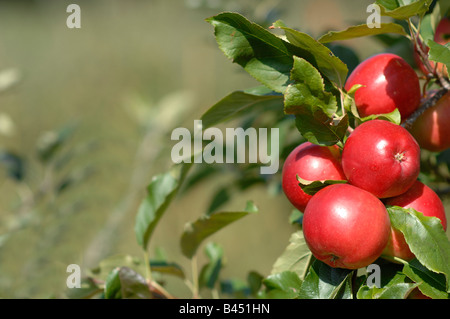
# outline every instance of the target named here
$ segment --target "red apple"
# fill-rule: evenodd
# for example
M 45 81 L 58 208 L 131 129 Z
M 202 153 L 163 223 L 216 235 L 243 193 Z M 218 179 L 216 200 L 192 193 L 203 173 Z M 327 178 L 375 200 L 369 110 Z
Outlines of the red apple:
M 387 211 L 383 203 L 369 192 L 348 184 L 335 184 L 323 188 L 312 197 L 308 204 L 304 213 L 302 227 L 306 243 L 314 256 L 332 267 L 355 269 L 364 267 L 372 263 L 380 256 L 388 241 L 391 227 Z
M 385 205 L 398 206 L 405 208 L 412 208 L 426 216 L 439 218 L 445 231 L 447 228 L 447 221 L 444 207 L 442 202 L 436 193 L 430 188 L 419 181 L 416 181 L 410 189 L 403 194 L 396 197 L 390 198 L 385 201 Z M 401 258 L 405 260 L 411 260 L 415 257 L 409 248 L 402 233 L 396 229 L 392 229 L 390 240 L 383 253 L 387 255 Z
M 401 194 L 411 187 L 419 175 L 420 169 L 420 149 L 418 144 L 411 134 L 405 128 L 390 122 L 382 120 L 372 120 L 363 123 L 354 130 L 345 143 L 342 154 L 342 164 L 343 170 L 350 184 L 354 185 L 370 192 L 379 198 L 384 198 L 396 196 Z
M 282 175 L 282 187 L 285 194 L 294 207 L 303 212 L 308 202 L 312 196 L 304 193 L 299 184 L 296 177 L 298 175 L 303 179 L 308 181 L 325 180 L 344 180 L 345 178 L 340 162 L 340 151 L 337 146 L 325 147 L 313 144 L 308 141 L 296 147 L 287 157 L 283 166 Z
M 434 41 L 442 45 L 447 44 L 450 40 L 450 18 L 447 17 L 443 17 L 437 25 L 434 37 Z
M 450 148 L 450 92 L 442 97 L 436 104 L 428 109 L 420 116 L 416 120 L 411 129 L 411 132 L 421 147 L 430 151 L 440 152 L 446 149 Z
M 398 108 L 402 118 L 405 119 L 417 109 L 420 103 L 421 95 L 421 90 L 418 77 L 413 68 L 402 58 L 394 54 L 386 53 L 382 53 L 371 57 L 362 62 L 355 68 L 346 81 L 345 88 L 347 91 L 356 84 L 364 85 L 355 92 L 355 102 L 361 116 L 365 117 L 372 114 L 376 114 L 389 113 Z

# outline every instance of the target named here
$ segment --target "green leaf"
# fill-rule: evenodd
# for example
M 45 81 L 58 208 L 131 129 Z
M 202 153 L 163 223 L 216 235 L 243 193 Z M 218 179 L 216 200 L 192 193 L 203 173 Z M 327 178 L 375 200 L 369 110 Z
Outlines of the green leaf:
M 396 107 L 393 112 L 382 114 L 374 114 L 361 118 L 358 111 L 354 98 L 354 95 L 359 88 L 363 87 L 362 85 L 356 84 L 346 93 L 344 93 L 344 108 L 352 115 L 357 119 L 358 124 L 368 121 L 376 119 L 381 119 L 389 121 L 395 124 L 400 125 L 401 121 L 401 116 L 399 111 Z
M 325 87 L 323 79 L 317 69 L 307 61 L 299 57 L 295 57 L 291 77 L 294 83 L 289 85 L 284 96 L 284 109 L 286 114 L 296 114 L 296 125 L 302 136 L 312 143 L 320 145 L 333 145 L 344 139 L 348 125 L 348 119 L 347 115 L 340 119 L 333 120 L 333 116 L 337 109 L 336 97 L 329 92 L 325 91 Z
M 450 71 L 450 43 L 448 43 L 444 45 L 439 44 L 431 40 L 430 39 L 427 43 L 430 49 L 428 55 L 429 53 L 429 59 L 433 61 L 442 63 L 446 65 L 448 71 L 449 69 Z
M 178 190 L 192 164 L 187 163 L 174 166 L 169 172 L 158 175 L 153 178 L 150 184 L 147 188 L 147 195 L 142 202 L 137 212 L 135 227 L 135 232 L 138 244 L 145 249 L 147 248 L 149 241 L 158 222 L 163 215 Z
M 379 293 L 378 299 L 406 299 L 406 298 L 411 291 L 416 287 L 417 287 L 417 284 L 411 283 L 400 283 L 391 286 L 387 288 L 380 294 Z
M 374 286 L 369 287 L 367 284 L 362 285 L 357 292 L 357 299 L 405 299 L 411 290 L 415 288 L 418 284 L 411 283 L 405 274 L 401 273 L 401 265 L 386 261 L 382 259 L 379 259 L 373 263 L 376 264 L 380 267 L 380 287 Z
M 150 261 L 150 265 L 152 273 L 153 272 L 158 272 L 158 273 L 170 275 L 181 278 L 181 279 L 185 279 L 185 275 L 183 270 L 181 266 L 176 263 L 172 262 L 162 261 Z
M 419 284 L 418 287 L 423 294 L 434 299 L 448 299 L 450 295 L 446 292 L 445 277 L 443 274 L 438 274 L 431 271 L 421 264 L 417 259 L 413 259 L 413 260 L 404 265 L 403 272 L 413 281 Z
M 312 255 L 304 239 L 302 231 L 297 231 L 292 234 L 289 240 L 289 244 L 286 248 L 284 252 L 278 258 L 274 264 L 270 274 L 282 273 L 281 272 L 289 271 L 294 272 L 302 279 L 305 277 Z
M 117 254 L 119 255 L 113 255 L 106 258 L 99 262 L 98 266 L 90 271 L 92 275 L 102 280 L 106 280 L 109 275 L 114 269 L 123 267 L 127 267 L 139 273 L 145 273 L 145 266 L 142 259 L 129 255 Z
M 123 299 L 151 299 L 153 296 L 149 289 L 149 288 L 144 277 L 135 272 L 131 269 L 127 267 L 121 267 L 118 274 L 119 276 L 121 288 L 121 295 Z
M 398 0 L 377 0 L 375 3 L 386 8 L 386 9 L 391 10 L 397 9 L 399 6 Z
M 400 125 L 401 123 L 401 115 L 398 109 L 397 108 L 392 111 L 393 112 L 382 114 L 373 114 L 366 117 L 360 118 L 359 117 L 359 122 L 361 123 L 372 120 L 376 119 L 380 119 L 389 121 L 395 124 Z
M 206 214 L 210 214 L 217 210 L 218 208 L 228 202 L 232 196 L 230 193 L 230 190 L 231 186 L 229 185 L 225 185 L 216 191 L 216 192 L 212 197 L 208 208 Z
M 250 289 L 245 281 L 238 279 L 232 278 L 234 279 L 227 279 L 220 282 L 220 290 L 222 294 L 227 294 L 232 296 L 232 298 L 239 299 L 247 298 L 250 294 L 251 293 Z
M 436 18 L 434 14 L 429 14 L 425 15 L 421 22 L 420 30 L 420 35 L 423 41 L 423 43 L 427 43 L 429 39 L 430 40 L 434 40 L 434 34 L 437 22 L 439 21 L 435 21 L 435 17 Z
M 122 295 L 121 294 L 121 284 L 119 275 L 120 269 L 121 268 L 117 267 L 110 272 L 106 279 L 105 284 L 104 295 L 105 299 L 121 299 Z
M 12 152 L 5 150 L 0 150 L 0 164 L 4 166 L 6 170 L 8 176 L 18 181 L 22 181 L 25 176 L 25 161 L 23 157 L 16 154 Z
M 297 209 L 293 208 L 289 217 L 289 223 L 293 225 L 297 225 L 301 227 L 302 223 L 303 215 L 304 214 Z
M 273 26 L 284 30 L 287 40 L 293 45 L 309 52 L 314 56 L 317 68 L 322 74 L 339 87 L 343 87 L 347 76 L 348 70 L 347 66 L 339 58 L 335 56 L 331 50 L 307 34 L 287 27 L 280 21 L 276 21 Z M 309 59 L 309 56 L 302 56 L 312 64 L 314 60 Z
M 312 195 L 316 194 L 321 189 L 330 185 L 347 183 L 347 181 L 345 180 L 333 180 L 313 181 L 308 181 L 303 179 L 299 176 L 297 174 L 297 180 L 299 183 L 299 185 L 303 191 L 307 194 Z
M 253 202 L 249 201 L 246 208 L 242 211 L 236 212 L 219 212 L 202 216 L 194 222 L 188 223 L 185 227 L 185 229 L 181 237 L 180 243 L 183 255 L 191 259 L 196 253 L 197 249 L 204 239 L 205 239 L 233 222 L 258 211 Z
M 55 156 L 74 134 L 76 128 L 76 124 L 69 124 L 56 131 L 49 131 L 42 134 L 39 138 L 36 144 L 37 151 L 39 159 L 44 163 L 48 162 L 55 157 Z
M 450 243 L 439 219 L 435 217 L 427 217 L 411 208 L 407 209 L 395 206 L 388 207 L 392 227 L 402 232 L 409 247 L 421 264 L 431 271 L 444 274 L 446 278 L 446 291 L 449 292 L 450 264 Z
M 153 296 L 149 289 L 147 284 L 145 278 L 140 275 L 133 270 L 127 267 L 117 267 L 111 271 L 106 280 L 105 285 L 105 289 L 104 294 L 106 299 L 151 299 Z
M 284 271 L 284 272 L 272 274 L 262 281 L 266 288 L 264 292 L 262 297 L 269 299 L 293 299 L 298 297 L 302 282 L 297 274 L 291 271 Z
M 311 266 L 307 275 L 302 284 L 299 295 L 299 298 L 304 299 L 334 299 L 341 293 L 341 289 L 347 290 L 346 285 L 348 284 L 345 282 L 351 279 L 353 271 L 347 269 L 335 268 L 331 267 L 324 263 L 316 259 Z
M 98 286 L 98 285 L 93 278 L 89 277 L 81 279 L 81 287 L 79 288 L 68 288 L 66 292 L 66 294 L 67 298 L 72 299 L 89 299 L 102 292 L 103 289 Z
M 406 36 L 407 34 L 402 26 L 398 24 L 394 23 L 380 23 L 380 28 L 370 28 L 365 24 L 350 27 L 345 30 L 341 31 L 330 31 L 324 35 L 317 40 L 322 43 L 327 43 L 335 41 L 339 41 L 357 38 L 382 34 L 391 33 L 398 34 Z
M 242 91 L 235 91 L 225 97 L 215 104 L 204 113 L 201 118 L 203 127 L 205 129 L 212 126 L 232 119 L 255 110 L 263 111 L 272 108 L 278 108 L 282 109 L 283 105 L 283 96 L 278 94 L 267 94 L 263 95 L 253 94 Z
M 214 26 L 216 40 L 220 48 L 228 58 L 242 67 L 252 76 L 257 80 L 274 91 L 282 93 L 285 89 L 289 82 L 289 74 L 292 64 L 292 59 L 295 49 L 285 41 L 266 30 L 257 24 L 251 22 L 241 15 L 236 13 L 225 12 L 205 20 Z
M 415 1 L 405 5 L 401 6 L 398 5 L 397 1 L 389 0 L 378 0 L 374 3 L 380 5 L 381 15 L 391 17 L 395 19 L 401 20 L 405 20 L 416 15 L 420 15 L 427 12 L 433 0 L 421 0 Z
M 200 273 L 199 278 L 200 287 L 206 287 L 210 289 L 213 289 L 218 279 L 220 271 L 222 268 L 223 264 L 222 260 L 224 255 L 222 247 L 216 243 L 210 242 L 205 247 L 205 253 L 209 261 L 202 269 Z
M 353 86 L 352 87 L 347 93 L 343 93 L 343 97 L 344 105 L 345 110 L 358 119 L 360 118 L 359 111 L 358 111 L 354 97 L 355 93 L 359 88 L 363 87 L 363 85 L 357 84 Z
M 263 283 L 264 278 L 261 274 L 255 271 L 250 271 L 247 276 L 247 281 L 251 294 L 252 295 L 256 297 L 262 286 L 262 281 Z
M 293 56 L 302 57 L 311 63 L 333 82 L 343 85 L 347 71 L 346 66 L 325 47 L 314 39 L 305 34 L 298 33 L 285 27 L 286 35 L 295 45 L 284 40 L 255 23 L 251 22 L 241 15 L 236 13 L 224 12 L 205 20 L 213 25 L 216 39 L 219 47 L 229 59 L 238 64 L 259 82 L 276 92 L 283 93 L 290 82 L 290 71 L 293 65 Z
M 333 94 L 326 92 L 324 82 L 322 76 L 314 66 L 304 59 L 298 57 L 294 57 L 294 64 L 291 73 L 291 79 L 295 82 L 286 89 L 284 104 L 285 105 L 284 110 L 286 114 L 297 114 L 303 110 L 301 109 L 308 108 L 309 110 L 320 109 L 330 118 L 337 110 L 337 103 L 336 98 Z
M 364 286 L 358 291 L 357 298 L 360 299 L 405 299 L 414 288 L 417 287 L 417 284 L 411 283 L 397 283 L 381 289 L 377 288 L 369 288 L 368 286 Z
M 343 141 L 349 124 L 348 119 L 348 113 L 341 120 L 331 120 L 321 109 L 309 110 L 305 108 L 296 115 L 296 127 L 302 135 L 305 138 L 311 143 L 323 146 L 330 146 Z

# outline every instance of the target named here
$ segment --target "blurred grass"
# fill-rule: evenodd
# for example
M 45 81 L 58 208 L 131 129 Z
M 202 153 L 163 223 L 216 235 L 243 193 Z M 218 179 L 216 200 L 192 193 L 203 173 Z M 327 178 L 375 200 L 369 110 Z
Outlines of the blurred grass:
M 175 92 L 187 93 L 190 99 L 178 101 L 173 107 L 193 106 L 180 119 L 188 129 L 204 110 L 231 91 L 258 85 L 255 81 L 225 58 L 216 45 L 211 28 L 203 19 L 225 9 L 238 9 L 251 19 L 281 18 L 290 26 L 317 35 L 328 29 L 342 30 L 356 18 L 365 19 L 365 7 L 373 1 L 271 1 L 181 1 L 97 0 L 93 1 L 77 1 L 81 8 L 82 29 L 72 31 L 66 27 L 66 7 L 73 1 L 0 1 L 0 69 L 15 68 L 21 73 L 20 83 L 0 96 L 0 112 L 8 114 L 14 122 L 16 132 L 11 136 L 0 136 L 0 146 L 27 157 L 27 180 L 32 188 L 39 184 L 44 172 L 36 157 L 36 142 L 44 132 L 61 128 L 70 123 L 76 123 L 76 132 L 62 151 L 66 152 L 92 142 L 93 148 L 72 158 L 60 174 L 69 173 L 79 168 L 92 167 L 94 174 L 61 194 L 56 199 L 38 207 L 41 214 L 36 225 L 17 232 L 0 250 L 0 296 L 14 298 L 61 297 L 65 287 L 67 264 L 78 263 L 85 272 L 103 258 L 113 254 L 129 254 L 142 257 L 133 232 L 136 209 L 145 187 L 153 174 L 161 172 L 170 166 L 171 126 L 152 122 L 159 114 L 162 101 Z M 284 249 L 294 228 L 287 223 L 291 207 L 282 196 L 267 196 L 266 189 L 254 188 L 225 205 L 224 209 L 244 208 L 246 199 L 253 199 L 260 210 L 259 215 L 247 217 L 210 238 L 223 245 L 227 259 L 223 277 L 235 277 L 245 280 L 248 270 L 255 270 L 267 275 L 276 259 Z M 188 260 L 180 255 L 179 238 L 185 224 L 207 211 L 210 196 L 230 177 L 222 176 L 197 186 L 174 202 L 156 230 L 150 249 L 151 254 L 157 246 L 166 249 L 170 261 L 177 261 L 190 273 Z M 19 201 L 16 184 L 3 178 L 0 182 L 0 223 L 6 223 L 11 217 L 6 212 L 13 210 Z M 378 49 L 375 43 L 367 39 L 350 42 L 362 59 Z M 189 296 L 189 291 L 178 281 L 169 279 L 169 289 L 179 296 Z M 136 156 L 140 145 L 150 160 L 145 167 L 136 167 Z M 94 245 L 97 235 L 103 232 L 112 234 L 105 246 Z M 153 133 L 152 138 L 145 140 L 145 129 Z M 131 180 L 138 170 L 139 180 Z M 112 216 L 118 216 L 115 224 L 111 222 Z M 118 229 L 107 229 L 106 225 L 112 225 Z M 137 121 L 133 114 L 141 114 Z M 144 123 L 154 123 L 146 128 Z

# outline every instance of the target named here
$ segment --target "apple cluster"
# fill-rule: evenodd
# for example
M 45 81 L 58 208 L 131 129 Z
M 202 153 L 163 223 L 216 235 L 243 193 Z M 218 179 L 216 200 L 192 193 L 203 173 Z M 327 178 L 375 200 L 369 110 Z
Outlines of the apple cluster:
M 421 148 L 433 151 L 441 151 L 450 147 L 450 121 L 450 93 L 448 93 L 433 106 L 417 118 L 411 130 L 386 120 L 376 119 L 368 120 L 355 127 L 342 146 L 322 146 L 306 142 L 299 145 L 288 155 L 283 166 L 282 177 L 282 189 L 293 206 L 303 213 L 302 228 L 306 243 L 314 256 L 332 267 L 355 269 L 366 267 L 381 256 L 397 257 L 407 261 L 413 259 L 414 255 L 409 248 L 402 233 L 391 226 L 387 206 L 397 206 L 405 208 L 412 208 L 426 216 L 439 217 L 444 230 L 448 227 L 443 203 L 434 191 L 419 180 Z M 355 92 L 354 98 L 359 114 L 364 117 L 374 114 L 390 113 L 398 108 L 403 122 L 420 106 L 422 96 L 418 75 L 412 67 L 398 55 L 383 53 L 369 58 L 357 66 L 347 79 L 345 89 L 349 90 L 355 85 L 362 85 Z M 313 195 L 304 192 L 299 183 L 299 178 L 303 181 L 329 181 Z

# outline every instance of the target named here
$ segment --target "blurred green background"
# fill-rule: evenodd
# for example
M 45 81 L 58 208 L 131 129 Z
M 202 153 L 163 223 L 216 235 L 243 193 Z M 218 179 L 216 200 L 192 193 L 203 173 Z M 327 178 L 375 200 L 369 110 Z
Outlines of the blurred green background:
M 190 129 L 205 110 L 230 92 L 258 85 L 250 76 L 226 59 L 215 43 L 212 27 L 203 19 L 225 10 L 241 12 L 251 20 L 268 25 L 280 18 L 288 25 L 317 37 L 329 30 L 339 30 L 367 19 L 366 7 L 374 1 L 345 1 L 325 0 L 303 1 L 274 0 L 270 1 L 173 0 L 17 1 L 0 1 L 0 83 L 12 86 L 0 93 L 0 148 L 5 163 L 22 174 L 20 178 L 9 178 L 7 169 L 0 170 L 0 297 L 13 298 L 64 297 L 67 264 L 79 264 L 85 274 L 105 257 L 120 254 L 143 256 L 134 236 L 135 213 L 152 175 L 162 172 L 171 166 L 170 151 L 173 142 L 169 139 L 172 128 L 182 125 Z M 247 199 L 252 199 L 260 209 L 260 214 L 247 217 L 210 238 L 224 247 L 226 264 L 222 277 L 244 279 L 250 269 L 268 275 L 274 262 L 284 249 L 295 228 L 287 222 L 292 208 L 281 193 L 268 193 L 265 187 L 254 187 L 225 204 L 224 209 L 242 209 Z M 161 221 L 152 240 L 150 254 L 162 246 L 170 260 L 178 262 L 189 273 L 189 261 L 180 253 L 179 238 L 185 224 L 206 212 L 211 195 L 229 178 L 225 176 L 201 183 L 175 201 Z M 383 49 L 381 43 L 370 38 L 345 42 L 363 59 Z M 68 29 L 66 8 L 72 2 L 81 6 L 81 29 Z M 183 282 L 168 279 L 168 290 L 181 297 L 190 295 Z

